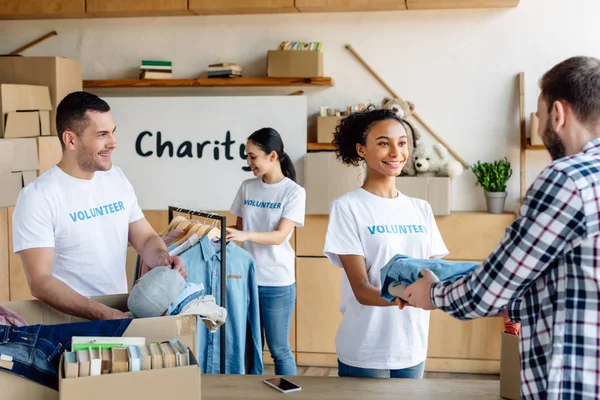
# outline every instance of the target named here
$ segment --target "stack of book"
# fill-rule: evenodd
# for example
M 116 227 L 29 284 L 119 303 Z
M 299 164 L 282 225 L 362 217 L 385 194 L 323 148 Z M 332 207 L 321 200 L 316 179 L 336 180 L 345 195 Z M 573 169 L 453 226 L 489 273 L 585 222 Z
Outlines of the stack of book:
M 234 63 L 222 63 L 218 64 L 212 64 L 208 66 L 208 78 L 223 78 L 242 77 L 242 67 Z
M 278 50 L 283 51 L 291 50 L 292 51 L 323 51 L 323 42 L 307 42 L 287 41 L 279 43 Z
M 143 60 L 142 59 L 140 70 L 140 79 L 172 79 L 172 61 Z
M 189 348 L 176 338 L 168 341 L 151 343 L 146 346 L 144 338 L 97 338 L 73 337 L 74 341 L 71 351 L 64 351 L 64 378 L 71 378 L 128 372 L 133 372 L 154 369 L 181 367 L 191 365 Z

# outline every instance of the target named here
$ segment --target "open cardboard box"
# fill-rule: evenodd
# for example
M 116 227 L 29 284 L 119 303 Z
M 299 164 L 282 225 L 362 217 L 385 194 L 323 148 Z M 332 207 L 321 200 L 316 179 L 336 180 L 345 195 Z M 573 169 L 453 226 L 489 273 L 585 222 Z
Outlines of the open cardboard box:
M 117 400 L 158 399 L 163 400 L 176 395 L 178 400 L 185 399 L 200 399 L 200 370 L 196 364 L 192 366 L 106 375 L 82 378 L 59 379 L 60 399 L 67 400 L 84 399 L 88 400 L 103 399 Z M 129 337 L 145 337 L 147 343 L 177 338 L 191 350 L 190 356 L 197 354 L 197 318 L 193 316 L 175 316 L 154 318 L 134 319 L 122 336 Z M 0 399 L 23 400 L 59 400 L 59 392 L 12 374 L 0 370 Z M 73 317 L 58 311 L 37 300 L 2 303 L 3 305 L 23 317 L 28 324 L 45 324 L 49 325 L 85 321 L 84 319 Z M 127 295 L 114 295 L 110 296 L 91 297 L 95 300 L 117 309 L 126 310 Z
M 11 84 L 0 84 L 0 114 L 3 118 L 0 122 L 0 137 L 9 138 L 19 138 L 36 137 L 42 135 L 50 135 L 50 113 L 52 109 L 50 98 L 49 90 L 46 86 Z

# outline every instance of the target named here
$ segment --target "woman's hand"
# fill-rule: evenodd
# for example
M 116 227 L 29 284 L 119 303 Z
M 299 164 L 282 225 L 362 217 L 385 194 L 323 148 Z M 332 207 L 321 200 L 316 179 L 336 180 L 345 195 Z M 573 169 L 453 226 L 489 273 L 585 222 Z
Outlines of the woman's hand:
M 226 241 L 228 242 L 233 240 L 234 241 L 244 242 L 244 241 L 248 240 L 248 233 L 244 231 L 229 227 L 227 227 L 226 230 Z

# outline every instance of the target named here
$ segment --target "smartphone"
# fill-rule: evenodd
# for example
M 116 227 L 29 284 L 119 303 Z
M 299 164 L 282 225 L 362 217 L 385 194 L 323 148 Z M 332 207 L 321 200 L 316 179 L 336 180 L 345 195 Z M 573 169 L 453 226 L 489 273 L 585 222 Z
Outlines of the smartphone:
M 299 391 L 301 390 L 301 387 L 288 380 L 284 378 L 278 377 L 273 378 L 269 378 L 264 380 L 263 382 L 268 385 L 278 390 L 283 393 L 287 393 Z

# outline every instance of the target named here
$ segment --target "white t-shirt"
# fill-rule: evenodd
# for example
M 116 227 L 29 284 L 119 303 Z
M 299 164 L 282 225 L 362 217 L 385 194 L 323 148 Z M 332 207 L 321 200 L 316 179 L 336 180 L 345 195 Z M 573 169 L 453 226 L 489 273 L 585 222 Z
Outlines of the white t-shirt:
M 243 231 L 270 232 L 275 230 L 283 217 L 295 222 L 297 227 L 304 226 L 306 195 L 305 189 L 287 177 L 275 184 L 266 184 L 260 177 L 247 180 L 243 182 L 232 204 L 230 212 L 243 219 Z M 244 242 L 242 247 L 252 255 L 257 267 L 257 285 L 262 286 L 287 286 L 295 283 L 295 253 L 289 241 L 292 234 L 291 232 L 281 245 L 266 245 L 253 243 L 248 241 Z
M 129 224 L 144 217 L 138 203 L 133 188 L 120 169 L 113 166 L 111 170 L 104 172 L 96 172 L 91 180 L 77 179 L 65 173 L 55 165 L 21 191 L 13 215 L 13 230 L 14 252 L 33 248 L 54 247 L 53 275 L 64 282 L 81 295 L 89 296 L 127 293 L 126 256 L 128 241 Z
M 441 237 L 430 206 L 426 201 L 408 197 L 400 193 L 395 199 L 382 198 L 359 188 L 336 199 L 331 206 L 324 253 L 333 265 L 343 268 L 338 255 L 359 255 L 365 258 L 369 282 L 376 288 L 381 288 L 380 270 L 395 254 L 403 254 L 415 258 L 444 257 L 448 251 Z M 344 271 L 342 278 L 342 297 L 340 311 L 344 314 L 336 336 L 336 346 L 338 358 L 347 365 L 372 369 L 401 369 L 414 366 L 426 360 L 429 323 L 429 312 L 411 307 L 401 310 L 393 306 L 386 307 L 364 306 L 358 302 Z

